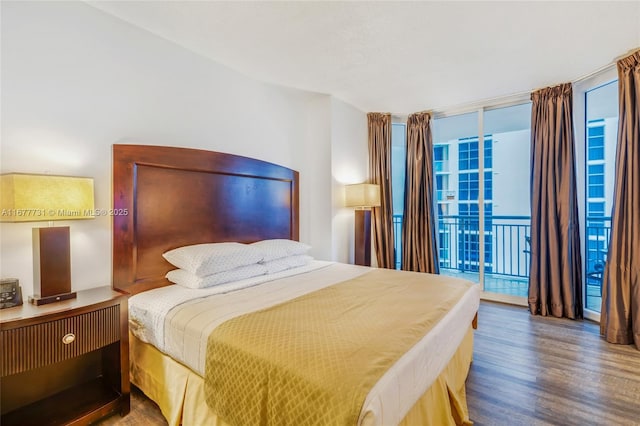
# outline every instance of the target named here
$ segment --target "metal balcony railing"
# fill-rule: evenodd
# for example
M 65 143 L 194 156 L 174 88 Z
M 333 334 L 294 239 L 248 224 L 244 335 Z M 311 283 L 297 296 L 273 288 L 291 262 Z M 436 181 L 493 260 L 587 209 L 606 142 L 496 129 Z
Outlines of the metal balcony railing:
M 394 239 L 395 261 L 395 269 L 401 269 L 402 259 L 402 223 L 403 215 L 393 215 Z
M 487 216 L 485 224 L 485 273 L 495 276 L 513 277 L 517 279 L 528 278 L 530 265 L 530 216 Z M 468 272 L 479 272 L 480 237 L 478 216 L 443 216 L 438 219 L 439 268 Z M 585 262 L 586 306 L 598 311 L 602 289 L 602 281 L 611 232 L 611 217 L 588 216 L 586 220 L 585 250 L 586 256 Z M 402 248 L 402 215 L 393 215 L 395 240 L 396 268 L 401 268 Z
M 530 216 L 487 216 L 485 224 L 485 273 L 525 278 L 529 276 L 530 256 Z M 440 268 L 476 273 L 479 269 L 479 216 L 440 216 L 438 222 Z M 588 285 L 599 286 L 604 268 L 611 230 L 611 218 L 589 216 L 586 220 L 586 259 L 585 266 Z M 393 215 L 395 242 L 396 268 L 400 269 L 402 254 L 402 215 Z
M 586 229 L 585 241 L 586 249 L 586 260 L 585 264 L 587 289 L 586 293 L 587 301 L 587 306 L 591 306 L 590 299 L 594 297 L 600 297 L 602 293 L 602 281 L 609 243 L 611 232 L 611 217 L 599 216 L 588 216 L 586 219 L 587 224 Z M 596 288 L 595 291 L 590 291 L 590 288 Z M 599 303 L 594 304 L 596 307 Z
M 530 216 L 487 216 L 485 224 L 485 272 L 516 277 L 528 277 L 529 267 L 529 250 Z M 480 256 L 479 216 L 441 216 L 438 221 L 439 249 L 439 259 L 440 267 L 446 269 L 453 269 L 465 272 L 479 272 Z M 401 245 L 402 215 L 394 215 L 393 220 L 394 226 L 396 257 L 396 267 L 400 269 L 402 249 Z

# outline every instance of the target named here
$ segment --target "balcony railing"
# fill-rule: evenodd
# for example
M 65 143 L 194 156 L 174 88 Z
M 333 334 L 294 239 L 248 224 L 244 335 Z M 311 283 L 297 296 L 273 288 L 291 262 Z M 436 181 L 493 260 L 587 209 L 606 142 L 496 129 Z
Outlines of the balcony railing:
M 528 277 L 529 269 L 529 250 L 530 217 L 524 216 L 492 216 L 487 218 L 485 225 L 485 272 L 516 277 Z M 441 216 L 438 221 L 439 249 L 439 259 L 440 267 L 446 269 L 453 269 L 465 272 L 479 272 L 480 257 L 480 243 L 479 216 Z M 401 245 L 402 215 L 394 215 L 393 219 L 394 225 L 396 257 L 396 267 L 400 268 L 402 250 Z
M 401 269 L 402 259 L 402 223 L 403 215 L 393 215 L 394 237 L 395 263 L 395 269 Z
M 529 275 L 530 259 L 530 216 L 487 216 L 485 224 L 485 273 L 526 279 Z M 480 237 L 478 216 L 441 216 L 438 221 L 439 249 L 439 263 L 441 269 L 449 269 L 464 272 L 479 272 Z M 601 294 L 602 279 L 611 231 L 611 217 L 586 217 L 587 222 L 585 239 L 586 259 L 585 265 L 587 290 L 587 305 L 597 307 Z M 400 269 L 402 254 L 402 215 L 393 215 L 395 240 L 396 268 Z
M 599 310 L 599 299 L 591 301 L 594 297 L 600 297 L 602 293 L 602 281 L 609 243 L 611 232 L 611 217 L 598 216 L 588 216 L 587 221 L 585 241 L 586 247 L 586 260 L 585 264 L 587 289 L 586 293 L 587 301 L 587 307 L 593 306 L 594 309 Z
M 485 272 L 520 277 L 529 277 L 530 236 L 530 216 L 492 216 L 487 218 L 485 225 Z M 438 222 L 440 264 L 441 268 L 477 272 L 479 261 L 479 216 L 440 216 Z M 587 220 L 586 234 L 587 274 L 600 271 L 605 262 L 611 230 L 611 217 L 590 217 Z M 399 268 L 402 250 L 401 244 L 402 215 L 393 215 L 396 256 L 396 263 Z

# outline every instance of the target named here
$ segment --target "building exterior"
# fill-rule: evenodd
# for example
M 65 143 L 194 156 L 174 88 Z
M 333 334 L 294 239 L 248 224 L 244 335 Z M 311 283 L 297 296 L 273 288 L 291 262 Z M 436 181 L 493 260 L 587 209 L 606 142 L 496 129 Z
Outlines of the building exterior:
M 484 272 L 518 276 L 528 276 L 527 242 L 529 223 L 529 175 L 528 171 L 530 134 L 529 130 L 516 130 L 507 132 L 485 135 L 483 139 L 484 181 L 483 203 L 484 207 Z M 479 145 L 478 137 L 466 137 L 434 144 L 434 166 L 438 199 L 440 259 L 441 267 L 463 271 L 478 272 L 480 261 L 480 239 L 479 202 L 480 198 Z

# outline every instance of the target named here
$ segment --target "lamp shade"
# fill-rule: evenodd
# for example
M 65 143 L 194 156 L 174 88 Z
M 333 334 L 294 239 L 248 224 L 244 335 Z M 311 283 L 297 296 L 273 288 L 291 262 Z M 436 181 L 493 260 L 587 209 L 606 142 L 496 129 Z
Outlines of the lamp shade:
M 348 207 L 357 207 L 364 208 L 380 206 L 380 187 L 376 184 L 361 183 L 359 184 L 349 185 L 345 186 L 345 205 Z
M 93 178 L 11 173 L 1 175 L 1 212 L 0 221 L 5 222 L 19 222 L 46 221 L 95 218 Z

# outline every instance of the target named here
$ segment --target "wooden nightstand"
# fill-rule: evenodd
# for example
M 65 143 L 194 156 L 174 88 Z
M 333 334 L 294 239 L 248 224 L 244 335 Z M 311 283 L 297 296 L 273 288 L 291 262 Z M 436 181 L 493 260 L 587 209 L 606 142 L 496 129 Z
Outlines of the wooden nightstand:
M 38 425 L 87 424 L 117 410 L 124 416 L 130 410 L 130 393 L 128 355 L 128 307 L 126 297 L 108 287 L 77 291 L 78 298 L 41 306 L 25 305 L 0 311 L 0 357 L 1 414 L 0 425 Z

